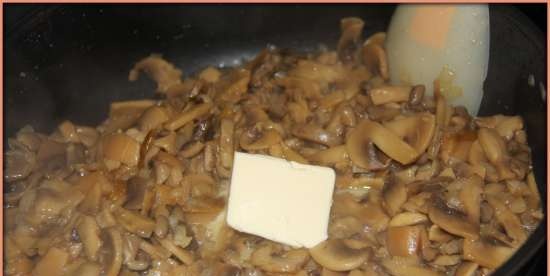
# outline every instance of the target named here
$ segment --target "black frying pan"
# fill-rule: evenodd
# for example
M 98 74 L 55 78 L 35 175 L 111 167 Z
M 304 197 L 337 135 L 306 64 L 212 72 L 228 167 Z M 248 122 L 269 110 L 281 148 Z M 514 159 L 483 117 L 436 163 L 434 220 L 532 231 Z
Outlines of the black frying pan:
M 154 96 L 154 84 L 144 78 L 134 83 L 127 82 L 128 71 L 136 60 L 153 53 L 161 53 L 188 74 L 211 64 L 231 66 L 244 58 L 252 57 L 268 44 L 303 50 L 315 50 L 321 42 L 334 49 L 339 33 L 339 18 L 357 15 L 366 21 L 364 37 L 387 28 L 395 5 L 255 5 L 111 5 L 107 6 L 91 5 L 5 5 L 4 46 L 4 140 L 25 124 L 30 124 L 40 131 L 49 132 L 63 119 L 70 119 L 78 124 L 96 125 L 107 116 L 108 102 Z M 546 195 L 546 104 L 538 85 L 546 86 L 546 46 L 544 34 L 528 19 L 514 8 L 503 5 L 494 5 L 490 7 L 491 23 L 490 65 L 480 115 L 505 114 L 521 114 L 525 121 L 529 142 L 533 150 L 533 161 L 537 182 L 542 195 Z M 546 239 L 546 219 L 522 248 L 504 265 L 497 271 L 495 275 L 515 275 L 542 247 Z M 529 74 L 534 75 L 535 87 L 528 86 Z M 546 213 L 546 196 L 543 208 Z

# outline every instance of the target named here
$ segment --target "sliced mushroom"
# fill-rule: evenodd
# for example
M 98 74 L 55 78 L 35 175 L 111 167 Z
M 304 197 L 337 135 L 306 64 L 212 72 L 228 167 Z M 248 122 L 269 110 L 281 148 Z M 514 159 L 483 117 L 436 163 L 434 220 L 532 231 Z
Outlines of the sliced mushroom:
M 188 110 L 184 111 L 170 120 L 165 123 L 165 128 L 168 130 L 176 130 L 184 126 L 189 123 L 198 118 L 206 115 L 211 112 L 212 108 L 213 108 L 213 104 L 209 102 L 204 103 L 200 104 L 193 107 Z
M 457 264 L 461 261 L 461 256 L 459 255 L 440 255 L 436 257 L 436 259 L 431 263 L 438 266 L 453 266 Z
M 424 153 L 432 140 L 435 130 L 435 117 L 429 113 L 420 113 L 414 116 L 398 119 L 384 123 L 384 126 L 395 133 L 402 138 L 420 154 Z
M 113 211 L 113 213 L 119 223 L 128 231 L 135 234 L 140 236 L 146 238 L 150 237 L 155 227 L 155 222 L 149 218 L 141 215 L 138 213 L 125 209 L 121 207 L 116 207 Z
M 114 228 L 110 228 L 103 231 L 101 237 L 103 242 L 103 246 L 101 252 L 103 254 L 102 258 L 105 262 L 103 272 L 107 276 L 117 276 L 121 270 L 123 258 L 122 254 L 122 250 L 123 244 L 121 235 L 119 230 Z
M 382 265 L 391 275 L 398 276 L 409 276 L 413 275 L 418 276 L 439 276 L 443 275 L 434 270 L 427 267 L 423 267 L 416 263 L 409 261 L 405 258 L 401 257 L 394 257 L 390 259 L 385 259 L 382 261 Z
M 384 200 L 383 205 L 388 213 L 392 216 L 397 214 L 401 208 L 401 207 L 407 200 L 407 190 L 406 186 L 402 183 L 393 181 L 388 181 L 390 182 L 386 182 L 382 191 L 382 195 Z
M 400 256 L 402 257 L 415 256 L 418 252 L 420 245 L 420 228 L 417 226 L 393 226 L 388 228 L 386 234 L 386 247 L 389 253 L 393 256 Z
M 263 131 L 259 131 L 254 128 L 247 131 L 243 132 L 240 137 L 239 143 L 242 148 L 248 151 L 268 149 L 271 146 L 280 143 L 282 139 L 281 135 L 276 130 L 272 129 L 267 129 Z
M 438 226 L 434 224 L 430 228 L 428 233 L 428 237 L 430 241 L 433 241 L 443 243 L 447 242 L 453 239 L 453 236 L 444 231 Z
M 492 245 L 485 241 L 481 240 L 475 240 L 466 238 L 468 239 L 464 239 L 463 248 L 463 255 L 465 260 L 468 260 L 488 268 L 493 269 L 498 267 L 502 264 L 513 254 L 515 250 L 509 247 L 496 245 Z
M 259 267 L 265 271 L 275 273 L 291 273 L 296 272 L 307 262 L 308 258 L 308 254 L 306 250 L 301 249 L 297 249 L 291 250 L 280 255 L 275 255 L 273 246 L 269 244 L 265 244 L 252 253 L 251 258 L 251 263 L 254 265 Z
M 219 140 L 220 150 L 220 160 L 223 167 L 228 168 L 232 167 L 234 151 L 234 130 L 235 126 L 233 121 L 230 119 L 223 118 L 220 123 L 220 136 Z
M 477 263 L 469 262 L 462 262 L 458 267 L 455 273 L 455 276 L 474 276 L 479 266 Z
M 321 128 L 321 127 L 314 124 L 297 124 L 292 129 L 292 134 L 300 138 L 313 142 L 328 146 L 336 146 L 342 144 L 342 138 Z
M 89 262 L 85 262 L 78 266 L 78 268 L 70 275 L 73 276 L 100 276 L 101 274 L 101 269 L 100 265 L 95 263 Z
M 367 135 L 362 128 L 355 128 L 347 137 L 346 144 L 346 148 L 350 158 L 354 164 L 365 169 L 370 170 L 378 170 L 386 168 L 389 164 L 390 159 L 386 158 L 383 162 L 380 157 L 381 153 L 376 149 L 373 142 L 369 139 Z
M 412 212 L 402 212 L 392 217 L 392 218 L 389 223 L 389 227 L 406 226 L 420 224 L 428 221 L 428 219 L 424 214 Z
M 187 265 L 189 265 L 194 262 L 194 257 L 191 252 L 188 251 L 180 247 L 175 244 L 169 239 L 164 238 L 166 239 L 156 239 L 161 245 L 175 256 L 182 262 Z
M 516 245 L 521 244 L 527 237 L 526 232 L 522 229 L 520 220 L 497 196 L 488 194 L 486 196 L 487 201 L 494 210 L 494 214 L 498 222 L 502 225 L 506 232 L 514 241 Z
M 354 269 L 358 267 L 368 259 L 369 253 L 364 249 L 356 249 L 350 248 L 342 239 L 329 239 L 317 245 L 309 250 L 310 254 L 315 261 L 324 267 L 334 271 L 346 271 Z
M 478 175 L 473 175 L 469 177 L 462 180 L 462 187 L 459 193 L 459 198 L 467 215 L 469 221 L 476 225 L 480 223 L 480 211 L 481 197 L 483 181 Z
M 362 52 L 362 56 L 363 64 L 365 64 L 370 71 L 378 73 L 386 81 L 389 77 L 388 61 L 387 60 L 386 53 L 380 40 L 382 40 L 382 38 L 379 39 L 374 39 L 368 40 L 363 47 Z
M 69 254 L 63 250 L 55 247 L 51 247 L 45 255 L 39 260 L 34 269 L 32 275 L 42 275 L 43 272 L 47 272 L 49 276 L 50 275 L 55 276 L 59 276 L 63 275 L 64 268 L 69 259 Z
M 344 18 L 340 21 L 341 35 L 337 47 L 337 51 L 339 55 L 340 60 L 346 62 L 350 62 L 354 60 L 358 50 L 360 42 L 362 32 L 364 25 L 364 21 L 359 18 L 355 17 L 348 17 Z
M 113 134 L 107 136 L 103 138 L 102 145 L 102 154 L 105 159 L 110 160 L 117 161 L 125 164 L 129 166 L 135 166 L 138 164 L 140 153 L 140 146 L 138 142 L 128 136 L 124 134 Z
M 315 163 L 323 165 L 333 165 L 340 162 L 346 162 L 350 159 L 345 145 L 338 146 L 332 147 L 328 149 L 319 151 L 316 153 L 308 157 L 308 160 Z
M 76 228 L 81 241 L 83 242 L 85 252 L 89 259 L 93 261 L 97 261 L 97 254 L 99 249 L 102 245 L 102 241 L 100 239 L 100 230 L 94 218 L 89 216 L 82 216 L 81 219 Z
M 394 159 L 403 164 L 408 164 L 414 161 L 420 154 L 412 147 L 401 139 L 392 131 L 375 122 L 366 119 L 359 123 L 355 130 L 367 137 L 380 149 L 391 158 Z
M 368 95 L 370 96 L 371 100 L 374 105 L 380 105 L 390 103 L 396 103 L 405 102 L 409 100 L 410 95 L 412 88 L 411 86 L 380 86 L 382 87 L 373 88 L 368 91 Z
M 169 120 L 169 115 L 166 109 L 162 107 L 156 106 L 152 106 L 143 113 L 140 118 L 138 124 L 141 131 L 146 132 L 161 126 L 164 123 Z
M 465 214 L 455 209 L 450 208 L 440 199 L 434 199 L 431 204 L 429 208 L 429 217 L 433 222 L 446 231 L 453 234 L 467 238 L 475 238 L 479 237 L 479 228 L 474 224 L 468 221 Z
M 504 141 L 494 129 L 480 128 L 478 132 L 479 142 L 488 160 L 494 165 L 497 170 L 500 179 L 502 180 L 515 178 L 516 176 L 510 169 L 508 163 L 510 158 Z
M 182 72 L 173 65 L 165 60 L 159 55 L 152 54 L 148 57 L 144 58 L 134 65 L 132 69 L 129 74 L 129 80 L 134 81 L 138 79 L 141 71 L 145 72 L 151 78 L 157 82 L 157 91 L 162 93 L 166 92 L 169 88 L 173 86 L 181 83 L 181 79 Z

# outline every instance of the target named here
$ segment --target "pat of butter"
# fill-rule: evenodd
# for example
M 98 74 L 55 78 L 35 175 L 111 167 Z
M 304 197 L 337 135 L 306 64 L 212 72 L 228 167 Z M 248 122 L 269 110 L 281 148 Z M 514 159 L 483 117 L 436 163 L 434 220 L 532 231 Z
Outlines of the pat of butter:
M 227 224 L 237 230 L 296 247 L 305 247 L 310 248 L 327 239 L 327 231 L 335 179 L 335 174 L 333 169 L 326 167 L 306 165 L 269 156 L 235 152 L 228 204 L 227 217 Z

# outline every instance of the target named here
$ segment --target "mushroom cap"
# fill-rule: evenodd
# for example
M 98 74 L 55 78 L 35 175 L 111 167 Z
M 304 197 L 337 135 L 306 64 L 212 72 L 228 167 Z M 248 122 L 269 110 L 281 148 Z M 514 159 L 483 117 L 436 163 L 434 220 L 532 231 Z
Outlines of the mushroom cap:
M 354 249 L 347 246 L 344 240 L 339 239 L 329 239 L 317 245 L 309 250 L 310 254 L 315 261 L 324 267 L 334 271 L 346 271 L 354 269 L 358 267 L 368 259 L 369 253 L 364 249 Z

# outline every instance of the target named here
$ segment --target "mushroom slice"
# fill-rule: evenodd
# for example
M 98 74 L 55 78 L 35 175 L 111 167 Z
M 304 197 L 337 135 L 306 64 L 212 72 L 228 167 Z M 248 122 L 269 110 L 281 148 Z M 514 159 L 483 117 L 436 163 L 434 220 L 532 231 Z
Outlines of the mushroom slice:
M 412 87 L 410 86 L 380 86 L 382 87 L 373 88 L 367 91 L 374 105 L 380 105 L 390 103 L 401 102 L 405 102 L 409 100 L 410 94 Z
M 399 257 L 394 257 L 390 259 L 384 259 L 381 263 L 388 273 L 395 276 L 412 276 L 410 275 L 419 276 L 441 276 L 442 274 L 432 269 L 420 266 L 419 264 L 411 262 L 407 258 Z
M 404 184 L 400 182 L 390 181 L 391 182 L 386 182 L 382 191 L 382 195 L 384 200 L 383 205 L 388 213 L 393 216 L 398 213 L 402 206 L 407 200 L 407 188 Z
M 169 88 L 173 86 L 181 83 L 181 79 L 182 72 L 178 69 L 172 64 L 163 59 L 160 55 L 153 54 L 148 57 L 144 58 L 134 65 L 132 69 L 129 74 L 129 81 L 136 81 L 139 77 L 141 71 L 145 72 L 148 76 L 157 82 L 157 92 L 165 93 Z
M 500 136 L 496 130 L 492 129 L 484 128 L 480 128 L 478 132 L 478 136 L 479 142 L 487 158 L 495 167 L 501 180 L 510 179 L 516 178 L 516 176 L 508 164 L 510 158 L 507 150 L 505 141 Z
M 526 232 L 522 229 L 520 219 L 496 196 L 487 194 L 486 196 L 487 202 L 492 206 L 494 210 L 494 214 L 498 222 L 503 226 L 507 233 L 514 241 L 518 245 L 524 241 L 527 237 Z
M 169 121 L 165 123 L 165 128 L 172 131 L 176 130 L 184 126 L 189 123 L 198 118 L 206 115 L 211 112 L 212 108 L 213 108 L 213 104 L 209 102 L 206 102 L 195 106 L 177 115 Z
M 416 224 L 420 224 L 428 221 L 428 218 L 424 214 L 413 212 L 404 212 L 396 215 L 390 220 L 389 225 L 390 227 L 415 225 Z
M 141 131 L 147 132 L 160 126 L 165 122 L 169 120 L 169 115 L 166 109 L 162 107 L 156 106 L 152 106 L 143 113 L 140 118 L 138 124 Z
M 419 250 L 420 244 L 420 228 L 416 226 L 398 226 L 396 227 L 388 227 L 386 234 L 386 247 L 389 253 L 393 256 L 403 256 L 401 257 L 415 256 Z
M 291 273 L 296 272 L 307 262 L 308 258 L 308 254 L 306 250 L 300 249 L 291 250 L 281 255 L 274 255 L 274 247 L 270 244 L 265 244 L 251 254 L 251 263 L 256 266 L 268 272 L 277 273 Z
M 443 229 L 448 232 L 465 238 L 479 238 L 479 227 L 472 223 L 468 221 L 466 215 L 458 210 L 450 208 L 439 198 L 436 198 L 429 207 L 429 217 L 435 225 L 436 224 Z
M 449 234 L 443 230 L 438 226 L 434 224 L 430 228 L 428 232 L 428 238 L 430 241 L 441 242 L 439 243 L 444 243 L 448 242 L 453 239 L 453 236 Z
M 114 228 L 109 228 L 102 232 L 102 237 L 103 245 L 101 253 L 105 255 L 100 258 L 106 262 L 103 269 L 104 275 L 109 276 L 117 276 L 119 273 L 122 265 L 123 257 L 122 251 L 123 247 L 123 243 L 120 231 Z
M 395 133 L 410 145 L 420 154 L 426 151 L 433 137 L 435 130 L 435 116 L 429 113 L 421 113 L 414 116 L 398 119 L 385 123 L 384 126 Z
M 76 228 L 81 241 L 83 242 L 85 252 L 89 259 L 93 261 L 97 261 L 97 253 L 102 244 L 99 236 L 100 234 L 100 230 L 94 218 L 90 216 L 82 216 L 82 217 Z
M 101 274 L 101 268 L 98 264 L 90 262 L 85 262 L 78 266 L 78 268 L 70 275 L 73 276 L 100 276 Z
M 338 54 L 341 60 L 350 62 L 354 60 L 358 49 L 364 24 L 364 21 L 359 18 L 355 17 L 347 17 L 340 20 L 341 34 L 340 38 L 338 42 L 337 49 Z
M 140 153 L 140 145 L 137 141 L 130 137 L 124 134 L 117 133 L 104 137 L 102 143 L 102 153 L 104 158 L 108 160 L 118 161 L 125 164 L 129 166 L 135 166 L 138 164 Z
M 378 123 L 365 119 L 353 130 L 361 133 L 371 140 L 377 147 L 391 158 L 405 165 L 412 162 L 418 158 L 419 154 L 415 149 L 401 139 L 393 132 Z
M 138 213 L 116 206 L 113 213 L 119 223 L 128 231 L 135 234 L 140 236 L 146 238 L 150 237 L 156 225 L 154 221 L 147 217 L 143 216 Z
M 480 209 L 481 197 L 483 181 L 478 175 L 473 175 L 469 177 L 461 180 L 462 182 L 462 188 L 459 192 L 459 198 L 467 215 L 469 221 L 477 226 L 480 222 Z
M 32 275 L 40 275 L 44 272 L 47 272 L 48 275 L 55 276 L 59 276 L 63 275 L 63 271 L 66 264 L 69 258 L 69 254 L 63 250 L 59 249 L 55 247 L 51 247 L 43 257 L 39 260 L 34 269 Z
M 358 249 L 350 248 L 342 239 L 329 239 L 317 245 L 309 250 L 310 254 L 315 261 L 324 267 L 334 271 L 346 271 L 354 269 L 358 267 L 368 259 L 369 253 L 364 249 Z
M 273 129 L 267 129 L 262 132 L 258 131 L 254 128 L 243 132 L 240 137 L 239 143 L 242 148 L 248 151 L 259 150 L 267 149 L 273 145 L 280 143 L 282 140 L 280 133 Z
M 362 58 L 363 62 L 371 72 L 376 72 L 385 80 L 389 79 L 389 74 L 388 63 L 386 53 L 380 40 L 382 40 L 382 38 L 377 39 L 367 40 L 363 47 L 362 52 Z
M 349 155 L 344 144 L 339 146 L 332 147 L 328 149 L 319 151 L 312 155 L 308 157 L 309 161 L 323 165 L 332 165 L 341 162 L 348 162 L 349 158 Z
M 347 137 L 346 144 L 346 149 L 349 156 L 353 163 L 358 166 L 368 170 L 378 170 L 386 168 L 389 162 L 384 162 L 380 160 L 379 155 L 380 154 L 374 145 L 374 143 L 368 138 L 363 130 L 359 128 L 355 128 Z M 391 161 L 389 158 L 387 161 Z
M 431 263 L 438 266 L 453 266 L 457 264 L 461 261 L 461 256 L 459 255 L 440 255 L 436 257 L 436 259 Z
M 180 247 L 175 244 L 169 239 L 165 238 L 167 239 L 157 239 L 158 242 L 166 249 L 175 256 L 182 262 L 187 265 L 190 265 L 194 260 L 194 256 L 188 251 Z
M 469 262 L 462 262 L 458 267 L 455 273 L 455 276 L 474 276 L 476 271 L 477 270 L 479 266 L 477 263 Z
M 336 146 L 342 144 L 342 138 L 334 134 L 329 132 L 317 125 L 313 124 L 296 124 L 292 129 L 292 134 L 300 138 L 313 142 L 328 146 Z
M 474 262 L 484 267 L 492 269 L 499 267 L 502 264 L 516 251 L 512 248 L 503 246 L 495 245 L 490 244 L 486 241 L 481 240 L 465 239 L 463 245 L 463 251 L 464 259 Z

